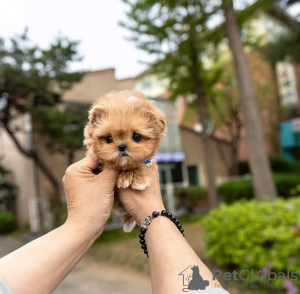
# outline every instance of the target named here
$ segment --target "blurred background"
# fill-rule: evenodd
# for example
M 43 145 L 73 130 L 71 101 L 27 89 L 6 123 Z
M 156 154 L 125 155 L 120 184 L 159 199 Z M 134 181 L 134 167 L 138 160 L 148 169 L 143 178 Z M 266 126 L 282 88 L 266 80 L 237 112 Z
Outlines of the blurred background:
M 66 217 L 66 207 L 61 180 L 67 167 L 86 155 L 82 145 L 84 125 L 87 121 L 87 112 L 94 100 L 113 90 L 139 90 L 165 113 L 167 118 L 167 133 L 155 158 L 159 166 L 162 195 L 167 209 L 175 213 L 184 225 L 187 239 L 195 250 L 211 269 L 238 270 L 244 269 L 279 272 L 296 271 L 299 277 L 297 281 L 284 280 L 268 281 L 220 281 L 233 293 L 297 293 L 300 287 L 300 181 L 300 3 L 296 0 L 269 1 L 225 0 L 162 0 L 58 1 L 13 0 L 1 2 L 0 35 L 0 257 L 63 223 Z M 139 247 L 137 229 L 128 235 L 122 232 L 119 219 L 112 215 L 102 236 L 96 242 L 88 255 L 54 293 L 151 293 L 148 263 Z

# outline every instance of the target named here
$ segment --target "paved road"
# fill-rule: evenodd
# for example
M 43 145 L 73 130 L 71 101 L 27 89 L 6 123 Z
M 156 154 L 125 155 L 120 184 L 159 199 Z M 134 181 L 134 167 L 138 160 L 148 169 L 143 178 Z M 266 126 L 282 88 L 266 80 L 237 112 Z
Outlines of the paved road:
M 89 256 L 84 258 L 70 274 L 59 286 L 54 292 L 56 294 L 120 294 L 150 294 L 151 292 L 150 282 L 149 278 L 127 269 L 93 261 Z M 10 237 L 0 237 L 0 258 L 21 246 L 22 242 Z
M 0 258 L 4 256 L 17 249 L 23 245 L 22 242 L 17 239 L 9 237 L 0 236 Z

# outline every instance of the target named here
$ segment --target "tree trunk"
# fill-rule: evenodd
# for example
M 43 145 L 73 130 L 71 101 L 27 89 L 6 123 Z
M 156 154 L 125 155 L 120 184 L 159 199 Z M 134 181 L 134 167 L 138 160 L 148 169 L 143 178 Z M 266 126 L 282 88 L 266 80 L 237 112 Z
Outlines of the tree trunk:
M 17 148 L 21 153 L 27 157 L 32 159 L 35 163 L 41 170 L 46 177 L 47 177 L 53 188 L 55 193 L 55 199 L 51 199 L 55 201 L 60 201 L 60 191 L 59 184 L 57 180 L 52 173 L 44 163 L 39 156 L 37 152 L 33 150 L 29 151 L 28 151 L 24 148 L 22 146 L 11 129 L 6 125 L 4 125 L 4 128 L 14 143 Z
M 241 137 L 242 125 L 239 115 L 235 116 L 237 117 L 233 117 L 233 120 L 231 124 L 232 142 L 231 162 L 230 174 L 233 176 L 236 175 L 238 175 L 239 171 L 239 165 L 238 167 L 239 159 L 239 146 Z
M 235 68 L 239 85 L 239 89 L 241 100 L 242 111 L 245 119 L 245 124 L 247 147 L 254 188 L 256 198 L 261 201 L 271 199 L 275 199 L 277 195 L 272 175 L 267 153 L 259 110 L 248 63 L 244 51 L 236 16 L 233 7 L 232 0 L 223 0 L 223 6 L 231 51 L 233 55 Z
M 206 107 L 205 94 L 200 73 L 199 62 L 199 58 L 198 56 L 199 52 L 197 44 L 196 33 L 197 32 L 193 31 L 191 33 L 192 47 L 192 75 L 194 80 L 199 109 L 200 122 L 203 128 L 202 133 L 202 137 L 204 156 L 204 161 L 207 178 L 208 192 L 208 196 L 209 208 L 214 208 L 218 207 L 218 197 L 216 187 L 214 166 L 213 155 L 213 148 L 210 136 L 207 132 L 208 129 L 207 126 Z

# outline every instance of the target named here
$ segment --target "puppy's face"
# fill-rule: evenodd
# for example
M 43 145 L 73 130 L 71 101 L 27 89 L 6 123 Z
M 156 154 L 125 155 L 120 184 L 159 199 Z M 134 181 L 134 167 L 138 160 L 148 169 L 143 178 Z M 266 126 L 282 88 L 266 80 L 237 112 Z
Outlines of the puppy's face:
M 127 92 L 121 92 L 113 93 L 99 100 L 91 109 L 89 119 L 89 123 L 86 127 L 85 134 L 85 144 L 94 155 L 101 163 L 105 163 L 116 169 L 124 170 L 137 167 L 146 160 L 152 157 L 159 146 L 160 141 L 164 134 L 165 128 L 165 116 L 156 108 L 143 96 L 138 92 Z

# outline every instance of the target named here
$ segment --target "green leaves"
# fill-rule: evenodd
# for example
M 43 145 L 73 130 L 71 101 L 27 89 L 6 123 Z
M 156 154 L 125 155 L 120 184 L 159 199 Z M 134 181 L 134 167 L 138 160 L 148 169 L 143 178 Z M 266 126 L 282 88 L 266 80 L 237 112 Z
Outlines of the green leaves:
M 37 126 L 37 130 L 42 136 L 43 134 L 47 147 L 53 152 L 57 152 L 64 153 L 77 150 L 82 148 L 83 134 L 83 130 L 87 120 L 87 106 L 82 105 L 80 109 L 73 109 L 69 106 L 65 106 L 64 109 L 51 108 L 47 107 L 40 106 L 34 110 L 34 116 L 39 123 Z
M 75 82 L 81 80 L 82 73 L 70 73 L 68 69 L 71 62 L 75 62 L 82 59 L 78 54 L 77 49 L 79 43 L 75 41 L 71 41 L 66 38 L 59 37 L 46 49 L 40 48 L 29 40 L 26 31 L 22 36 L 18 36 L 7 40 L 0 39 L 0 103 L 4 104 L 3 100 L 9 99 L 10 103 L 7 103 L 6 108 L 0 110 L 4 114 L 0 116 L 4 119 L 3 123 L 8 124 L 13 117 L 12 112 L 22 113 L 27 111 L 31 111 L 32 107 L 39 105 L 46 105 L 53 106 L 60 101 L 60 97 L 61 91 L 69 88 Z
M 152 65 L 152 73 L 168 78 L 170 80 L 169 89 L 173 98 L 180 94 L 190 95 L 196 93 L 194 79 L 192 76 L 192 35 L 197 35 L 198 41 L 199 54 L 204 51 L 208 51 L 207 46 L 208 42 L 200 42 L 200 36 L 208 31 L 207 24 L 219 9 L 218 3 L 211 1 L 200 1 L 172 0 L 164 1 L 142 0 L 125 0 L 124 3 L 126 3 L 129 9 L 127 13 L 127 20 L 120 23 L 132 32 L 131 39 L 136 42 L 136 46 L 156 57 L 155 61 Z M 202 62 L 200 59 L 198 67 L 202 69 Z
M 246 199 L 253 199 L 253 185 L 250 179 L 248 180 L 243 180 L 228 182 L 221 184 L 218 188 L 218 193 L 221 199 L 225 202 L 230 204 L 237 200 Z M 290 174 L 275 174 L 274 177 L 275 184 L 279 195 L 282 197 L 287 198 L 291 196 L 292 190 L 296 188 L 300 181 L 300 174 Z
M 297 29 L 296 27 L 290 34 L 280 37 L 276 42 L 272 44 L 272 43 L 267 46 L 264 51 L 266 59 L 273 64 L 274 64 L 279 61 L 282 61 L 287 58 L 291 58 L 298 61 L 300 60 L 300 26 L 299 24 Z
M 231 205 L 223 205 L 217 210 L 212 211 L 203 221 L 206 229 L 205 237 L 207 244 L 207 256 L 214 259 L 221 266 L 226 269 L 231 269 L 240 270 L 245 269 L 252 270 L 269 269 L 274 272 L 286 272 L 288 268 L 292 272 L 294 271 L 300 274 L 299 268 L 300 234 L 294 234 L 295 228 L 300 228 L 300 198 L 295 198 L 287 201 L 280 199 L 272 203 L 259 203 L 255 201 L 245 202 L 237 202 Z

